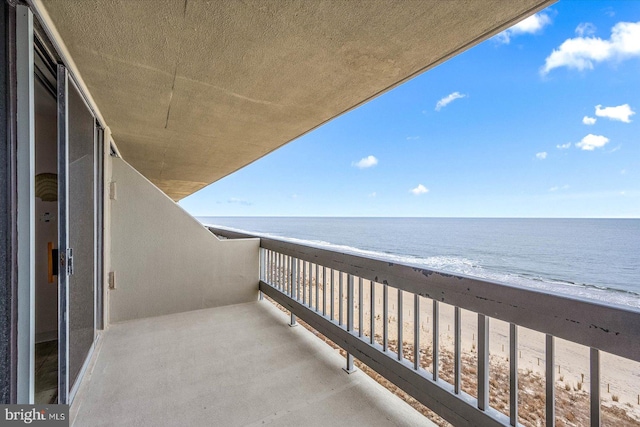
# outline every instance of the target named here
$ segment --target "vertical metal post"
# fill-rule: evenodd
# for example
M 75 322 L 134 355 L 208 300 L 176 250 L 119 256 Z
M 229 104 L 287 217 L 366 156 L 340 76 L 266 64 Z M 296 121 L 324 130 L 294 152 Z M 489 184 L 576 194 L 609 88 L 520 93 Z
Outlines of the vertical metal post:
M 315 275 L 316 279 L 315 282 L 316 286 L 315 291 L 315 311 L 318 312 L 319 310 L 319 272 L 320 272 L 318 263 L 315 266 Z
M 397 342 L 398 350 L 398 360 L 402 361 L 403 357 L 403 292 L 400 288 L 397 291 L 397 302 L 398 306 L 397 311 L 397 326 L 398 328 L 397 332 L 398 344 Z
M 277 288 L 278 287 L 277 280 L 278 276 L 277 275 L 277 270 L 278 258 L 277 254 L 273 250 L 272 253 L 272 285 Z
M 510 352 L 509 356 L 510 366 L 510 422 L 511 426 L 518 426 L 518 359 L 517 357 L 518 343 L 517 325 L 513 323 L 510 323 Z
M 461 345 L 461 308 L 456 306 L 454 309 L 454 390 L 455 394 L 459 394 L 461 387 Z
M 354 313 L 353 314 L 354 308 L 353 306 L 354 302 L 354 291 L 353 276 L 349 273 L 347 280 L 347 331 L 353 331 Z
M 383 351 L 386 352 L 388 348 L 388 285 L 383 283 L 383 312 L 382 316 L 383 324 Z
M 296 260 L 296 300 L 300 301 L 300 266 L 301 260 L 297 259 Z
M 352 332 L 354 327 L 353 323 L 354 321 L 354 306 L 354 278 L 350 273 L 347 278 L 347 331 Z M 350 374 L 355 371 L 353 365 L 353 357 L 351 353 L 347 353 L 346 363 L 347 362 L 345 371 Z
M 478 373 L 477 384 L 478 408 L 484 411 L 489 408 L 489 326 L 489 317 L 482 314 L 478 314 Z
M 297 299 L 298 276 L 297 270 L 297 266 L 298 260 L 294 258 L 291 258 L 291 269 L 290 267 L 291 275 L 291 296 L 293 299 Z
M 259 272 L 260 277 L 260 281 L 265 281 L 265 258 L 266 254 L 265 253 L 265 249 L 261 248 L 259 249 L 260 259 L 260 274 Z M 262 291 L 259 290 L 259 300 L 263 300 L 263 295 Z
M 281 269 L 280 271 L 281 265 L 281 254 L 276 252 L 275 257 L 275 268 L 276 266 L 275 275 L 276 275 L 275 280 L 276 286 L 280 291 L 281 287 Z
M 285 293 L 286 293 L 286 274 L 285 270 L 286 264 L 286 258 L 284 254 L 280 254 L 280 267 L 279 271 L 280 275 L 280 290 Z
M 433 380 L 437 382 L 439 375 L 439 305 L 437 300 L 433 300 L 432 311 L 432 325 L 432 368 Z
M 322 314 L 326 316 L 326 302 L 327 294 L 326 290 L 327 286 L 326 273 L 326 268 L 327 267 L 323 266 L 322 282 L 323 286 L 323 300 L 322 305 L 323 303 Z
M 359 322 L 358 325 L 359 337 L 363 337 L 364 335 L 363 320 L 363 311 L 364 313 L 363 306 L 363 278 L 360 277 L 358 287 L 359 291 L 358 300 L 358 309 L 359 319 L 358 317 Z
M 260 263 L 259 270 L 259 280 L 264 281 L 264 259 L 265 255 L 264 250 L 263 248 L 259 248 L 259 265 Z
M 339 325 L 342 326 L 343 324 L 343 273 L 339 271 Z
M 546 362 L 545 371 L 546 393 L 546 401 L 545 405 L 546 409 L 546 426 L 552 427 L 555 426 L 555 375 L 554 371 L 555 349 L 554 337 L 552 335 L 546 334 L 545 341 L 545 356 Z
M 374 345 L 375 339 L 375 282 L 370 280 L 370 331 L 371 329 L 370 343 Z
M 330 294 L 331 303 L 330 304 L 330 317 L 333 322 L 334 319 L 334 308 L 335 304 L 334 285 L 334 271 L 335 270 L 331 269 L 330 278 L 331 283 Z
M 306 305 L 307 303 L 307 296 L 306 298 L 307 292 L 306 293 L 307 283 L 307 276 L 306 278 L 307 262 L 303 260 L 302 265 L 302 270 L 303 268 L 302 277 L 302 294 L 303 304 Z
M 309 285 L 308 300 L 308 304 L 309 308 L 313 309 L 313 286 L 314 282 L 313 269 L 313 263 L 309 262 Z
M 290 293 L 290 264 L 290 257 L 286 255 L 283 254 L 283 283 L 284 293 L 289 296 L 291 296 Z
M 601 402 L 600 379 L 600 359 L 599 350 L 595 348 L 590 348 L 590 423 L 591 427 L 599 427 L 601 422 Z
M 266 250 L 267 263 L 266 268 L 267 268 L 266 273 L 266 282 L 270 284 L 272 284 L 272 255 L 270 250 Z
M 418 370 L 420 366 L 420 297 L 418 294 L 414 294 L 414 356 L 414 369 Z
M 288 257 L 289 259 L 288 263 L 290 268 L 289 269 L 289 273 L 288 277 L 289 281 L 289 289 L 291 298 L 297 299 L 297 295 L 296 291 L 297 287 L 297 260 L 292 257 Z M 290 311 L 290 321 L 289 326 L 294 327 L 298 325 L 295 315 Z

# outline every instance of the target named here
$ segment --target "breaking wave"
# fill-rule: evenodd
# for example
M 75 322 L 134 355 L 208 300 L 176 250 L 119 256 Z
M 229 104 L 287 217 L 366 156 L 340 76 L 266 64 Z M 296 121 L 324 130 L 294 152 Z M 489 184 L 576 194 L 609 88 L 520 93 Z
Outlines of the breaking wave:
M 287 237 L 270 233 L 261 233 L 208 223 L 204 225 L 293 243 L 391 262 L 453 274 L 458 274 L 519 287 L 534 289 L 554 294 L 559 294 L 611 304 L 640 308 L 640 293 L 584 283 L 577 283 L 561 279 L 520 272 L 497 271 L 482 265 L 480 261 L 461 256 L 435 256 L 423 257 L 363 249 L 345 245 L 340 245 L 320 240 L 309 240 Z

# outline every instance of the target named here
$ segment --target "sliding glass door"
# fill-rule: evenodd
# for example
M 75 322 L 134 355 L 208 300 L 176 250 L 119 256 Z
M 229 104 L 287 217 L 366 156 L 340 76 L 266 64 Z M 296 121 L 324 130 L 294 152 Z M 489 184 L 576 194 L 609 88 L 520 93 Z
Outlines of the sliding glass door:
M 58 65 L 58 111 L 59 247 L 60 260 L 59 285 L 59 403 L 70 403 L 85 364 L 93 347 L 95 336 L 95 304 L 97 252 L 96 235 L 96 157 L 97 133 L 94 116 L 63 65 Z

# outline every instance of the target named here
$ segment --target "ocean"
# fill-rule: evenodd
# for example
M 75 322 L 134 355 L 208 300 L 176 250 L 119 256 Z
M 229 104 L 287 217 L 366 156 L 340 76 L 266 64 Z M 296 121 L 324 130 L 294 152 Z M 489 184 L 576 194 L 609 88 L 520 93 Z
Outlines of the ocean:
M 202 223 L 339 251 L 452 273 L 458 273 L 518 286 L 540 289 L 549 292 L 596 300 L 607 303 L 640 308 L 640 219 L 550 219 L 432 218 L 342 218 L 320 217 L 197 217 Z

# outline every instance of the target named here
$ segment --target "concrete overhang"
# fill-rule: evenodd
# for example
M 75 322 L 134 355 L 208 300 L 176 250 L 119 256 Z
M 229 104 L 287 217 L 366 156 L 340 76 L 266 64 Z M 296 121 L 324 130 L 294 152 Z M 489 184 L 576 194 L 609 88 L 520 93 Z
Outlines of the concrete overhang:
M 84 1 L 34 0 L 44 7 L 108 126 L 123 158 L 176 201 L 233 172 L 324 123 L 486 39 L 548 5 L 555 0 L 365 0 L 304 1 L 284 0 L 247 1 L 163 0 L 90 0 Z

